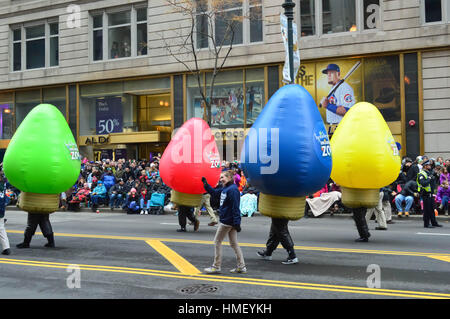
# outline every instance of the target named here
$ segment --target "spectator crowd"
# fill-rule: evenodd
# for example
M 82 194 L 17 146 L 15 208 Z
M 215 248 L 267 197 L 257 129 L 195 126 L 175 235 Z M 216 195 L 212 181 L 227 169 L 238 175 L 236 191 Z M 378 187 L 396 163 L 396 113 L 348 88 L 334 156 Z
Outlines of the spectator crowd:
M 120 159 L 116 161 L 108 159 L 94 162 L 83 158 L 80 174 L 76 183 L 72 188 L 61 194 L 60 206 L 61 210 L 79 211 L 81 207 L 87 207 L 98 212 L 100 207 L 108 207 L 112 210 L 117 209 L 123 209 L 129 214 L 162 214 L 166 205 L 170 202 L 170 187 L 166 186 L 159 175 L 159 157 L 155 157 L 149 160 Z M 448 215 L 450 200 L 449 175 L 450 165 L 450 159 L 445 160 L 441 157 L 435 159 L 424 156 L 419 156 L 414 160 L 404 156 L 402 162 L 401 171 L 396 181 L 380 189 L 380 205 L 386 224 L 393 223 L 391 215 L 396 214 L 399 218 L 422 213 L 423 207 L 418 190 L 417 178 L 424 162 L 428 161 L 432 164 L 431 178 L 434 185 L 433 192 L 436 213 Z M 341 203 L 340 197 L 341 191 L 340 186 L 330 179 L 322 189 L 314 194 L 309 195 L 305 211 L 307 217 L 317 216 L 325 212 L 331 215 L 347 212 L 347 208 Z M 234 181 L 240 192 L 240 207 L 241 215 L 251 217 L 258 209 L 258 202 L 259 192 L 249 184 L 238 161 L 230 162 L 222 161 L 222 171 L 232 170 L 234 175 Z M 210 227 L 218 223 L 214 211 L 218 210 L 220 199 L 209 195 L 201 201 L 211 218 Z M 12 205 L 16 204 L 20 191 L 6 182 L 6 203 Z M 325 206 L 319 214 L 313 214 L 318 207 L 313 202 L 321 198 Z M 195 209 L 195 214 L 201 214 L 201 206 Z M 380 228 L 385 227 L 384 222 L 380 222 Z M 333 193 L 337 196 L 328 196 Z M 372 215 L 373 211 L 367 212 Z

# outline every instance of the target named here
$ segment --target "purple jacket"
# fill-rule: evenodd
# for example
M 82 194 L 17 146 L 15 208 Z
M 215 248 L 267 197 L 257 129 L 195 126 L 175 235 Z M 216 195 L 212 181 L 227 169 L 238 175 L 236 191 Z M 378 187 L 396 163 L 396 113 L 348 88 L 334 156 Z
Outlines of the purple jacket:
M 445 180 L 449 181 L 450 184 L 450 174 L 450 173 L 446 173 L 448 174 L 442 174 L 440 175 L 440 179 L 439 184 L 442 184 L 444 180 Z
M 444 189 L 446 188 L 440 187 L 439 188 L 437 194 L 436 200 L 437 202 L 441 202 L 443 197 L 446 196 L 450 199 L 450 188 Z

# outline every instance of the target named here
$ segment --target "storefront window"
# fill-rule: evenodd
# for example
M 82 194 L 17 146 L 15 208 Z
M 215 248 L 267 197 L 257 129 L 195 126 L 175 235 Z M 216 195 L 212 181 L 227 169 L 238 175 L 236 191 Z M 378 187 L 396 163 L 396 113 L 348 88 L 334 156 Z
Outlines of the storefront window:
M 139 96 L 147 95 L 164 90 L 170 91 L 170 78 L 159 78 L 129 81 L 122 81 L 107 83 L 91 84 L 80 86 L 80 136 L 92 135 L 96 135 L 125 132 L 125 133 L 138 131 L 137 108 L 139 101 Z
M 369 58 L 365 59 L 364 71 L 365 95 L 365 101 L 369 102 L 377 106 L 386 121 L 401 121 L 401 115 L 400 86 L 399 80 L 400 76 L 399 65 L 399 56 L 383 56 L 381 57 Z
M 326 34 L 344 32 L 357 31 L 356 24 L 356 17 L 355 0 L 322 0 L 323 17 L 323 34 Z
M 53 88 L 43 89 L 43 103 L 46 103 L 51 104 L 58 108 L 58 111 L 59 109 L 65 118 L 66 116 L 66 88 L 64 87 L 59 87 L 57 88 Z
M 5 93 L 0 95 L 0 139 L 11 139 L 14 132 L 13 125 L 13 93 Z
M 247 122 L 247 126 L 249 126 L 254 123 L 254 122 L 262 110 L 264 106 L 265 95 L 264 86 L 264 68 L 259 68 L 257 69 L 246 69 L 246 104 Z
M 214 86 L 213 95 L 213 100 L 211 104 L 211 126 L 220 128 L 239 127 L 244 127 L 244 105 L 243 82 L 243 70 L 237 70 L 235 71 L 229 71 L 221 72 L 217 75 Z M 209 72 L 206 76 L 206 81 L 207 85 L 210 83 L 211 75 Z M 211 87 L 207 86 L 208 93 Z
M 123 94 L 123 82 L 114 82 L 110 83 L 85 85 L 80 87 L 81 96 L 80 105 L 80 135 L 96 135 L 113 133 L 117 132 L 121 132 L 125 129 L 137 130 L 135 121 L 130 121 L 130 113 L 133 114 L 133 105 L 131 97 L 127 94 Z
M 15 105 L 16 113 L 16 130 L 26 116 L 35 106 L 39 105 L 41 100 L 40 95 L 40 90 L 24 91 L 20 91 L 16 92 L 16 101 Z
M 198 84 L 197 76 L 192 75 L 188 75 L 187 78 L 187 119 L 195 117 L 201 118 L 207 121 L 205 108 L 204 107 L 204 103 L 200 91 L 203 87 L 203 75 L 200 75 L 200 81 L 201 89 Z

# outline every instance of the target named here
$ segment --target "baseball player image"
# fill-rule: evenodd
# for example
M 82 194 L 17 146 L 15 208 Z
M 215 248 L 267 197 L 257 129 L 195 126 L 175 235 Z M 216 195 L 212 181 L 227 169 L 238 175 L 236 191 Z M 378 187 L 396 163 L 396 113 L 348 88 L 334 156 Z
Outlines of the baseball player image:
M 347 83 L 340 79 L 340 67 L 336 64 L 329 64 L 326 69 L 322 70 L 322 73 L 327 75 L 328 84 L 332 86 L 331 94 L 321 100 L 321 104 L 326 110 L 326 120 L 328 124 L 338 124 L 346 113 L 355 103 L 354 92 L 351 86 Z M 335 86 L 337 88 L 334 90 Z

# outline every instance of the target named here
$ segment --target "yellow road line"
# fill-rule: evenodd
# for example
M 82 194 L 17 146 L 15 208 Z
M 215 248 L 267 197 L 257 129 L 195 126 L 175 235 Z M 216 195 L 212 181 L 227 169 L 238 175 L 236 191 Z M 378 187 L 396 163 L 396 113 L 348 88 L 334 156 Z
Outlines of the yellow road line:
M 323 247 L 301 246 L 294 246 L 294 249 L 298 250 L 313 251 L 338 252 L 373 254 L 405 256 L 436 257 L 443 257 L 445 258 L 450 257 L 450 254 L 444 253 L 418 252 L 387 251 L 379 250 L 367 250 L 359 249 L 337 248 Z M 214 241 L 194 240 L 185 239 L 165 238 L 135 237 L 129 236 L 100 235 L 84 234 L 59 233 L 55 233 L 54 236 L 65 237 L 74 237 L 85 238 L 104 239 L 127 240 L 145 241 L 154 240 L 165 242 L 199 244 L 214 245 Z M 239 243 L 240 246 L 245 247 L 250 247 L 261 248 L 265 247 L 265 244 L 243 243 Z M 8 233 L 18 233 L 23 234 L 23 231 L 13 230 L 7 230 Z M 229 242 L 223 242 L 224 245 L 229 245 Z M 38 232 L 35 234 L 43 234 Z
M 315 290 L 330 292 L 340 292 L 386 296 L 397 297 L 415 298 L 436 299 L 450 299 L 450 294 L 427 292 L 396 290 L 381 289 L 358 287 L 331 285 L 314 284 L 294 282 L 278 281 L 252 278 L 221 276 L 199 275 L 189 275 L 172 272 L 164 272 L 146 269 L 92 265 L 78 265 L 81 270 L 85 270 L 120 273 L 135 274 L 160 277 L 192 280 L 209 281 L 225 283 L 231 283 L 288 288 L 294 289 Z M 5 264 L 36 267 L 51 268 L 57 268 L 62 269 L 67 268 L 70 264 L 57 263 L 49 262 L 31 261 L 0 258 L 0 263 Z
M 177 268 L 182 274 L 191 275 L 200 274 L 201 272 L 195 267 L 185 259 L 174 251 L 158 240 L 148 240 L 145 242 L 149 245 L 159 253 Z
M 450 257 L 442 256 L 431 256 L 431 255 L 427 257 L 431 258 L 447 262 L 450 262 Z

